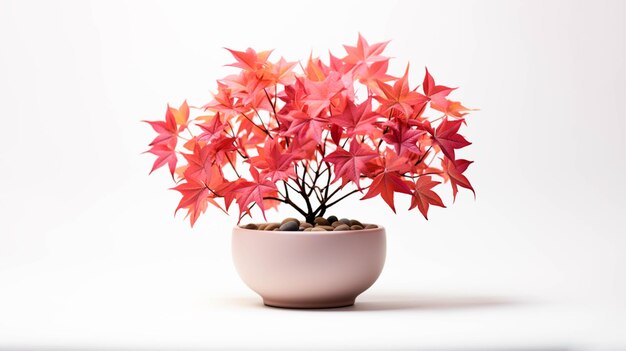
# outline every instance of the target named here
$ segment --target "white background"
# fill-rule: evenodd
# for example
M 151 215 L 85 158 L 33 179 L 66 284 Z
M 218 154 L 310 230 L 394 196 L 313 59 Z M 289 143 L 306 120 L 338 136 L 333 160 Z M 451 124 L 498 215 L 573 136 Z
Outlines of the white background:
M 438 348 L 626 348 L 626 276 L 624 128 L 626 3 L 618 1 L 430 2 L 140 2 L 0 1 L 0 317 L 0 348 L 162 348 L 166 349 L 229 348 Z M 371 42 L 393 39 L 386 52 L 393 57 L 392 72 L 399 75 L 408 60 L 412 63 L 411 83 L 419 84 L 426 64 L 438 83 L 460 87 L 452 96 L 481 111 L 471 114 L 465 133 L 474 144 L 459 154 L 475 161 L 467 173 L 477 192 L 476 201 L 465 191 L 452 206 L 450 193 L 444 194 L 448 209 L 432 208 L 428 222 L 416 211 L 393 214 L 380 199 L 358 202 L 355 198 L 334 209 L 337 214 L 386 224 L 388 235 L 388 260 L 381 278 L 352 308 L 328 311 L 294 311 L 265 308 L 237 277 L 230 258 L 230 230 L 237 219 L 210 210 L 193 228 L 173 213 L 179 194 L 165 189 L 173 185 L 165 169 L 147 177 L 154 157 L 142 154 L 154 134 L 140 119 L 163 119 L 166 103 L 200 105 L 209 101 L 215 80 L 233 71 L 221 66 L 232 60 L 222 47 L 271 49 L 290 60 L 305 59 L 309 53 L 343 55 L 341 44 L 354 45 L 359 31 Z M 399 209 L 409 205 L 401 199 Z

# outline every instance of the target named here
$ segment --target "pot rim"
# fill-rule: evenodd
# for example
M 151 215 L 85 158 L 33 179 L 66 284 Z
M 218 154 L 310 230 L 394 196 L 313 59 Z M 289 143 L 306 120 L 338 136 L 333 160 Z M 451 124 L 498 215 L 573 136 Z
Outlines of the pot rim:
M 378 225 L 378 227 L 374 228 L 355 230 L 328 231 L 322 232 L 315 232 L 307 231 L 305 235 L 317 235 L 322 236 L 348 234 L 369 233 L 377 231 L 385 231 L 385 227 Z M 246 232 L 259 232 L 267 234 L 293 235 L 302 235 L 306 232 L 302 231 L 280 231 L 268 230 L 248 229 L 235 226 L 234 229 L 239 231 L 240 230 Z

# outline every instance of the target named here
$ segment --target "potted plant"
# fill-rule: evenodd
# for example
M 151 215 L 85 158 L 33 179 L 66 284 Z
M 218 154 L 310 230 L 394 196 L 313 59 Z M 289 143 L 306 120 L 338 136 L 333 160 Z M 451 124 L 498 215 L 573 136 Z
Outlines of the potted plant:
M 364 200 L 380 196 L 395 213 L 394 194 L 411 197 L 410 210 L 417 208 L 426 219 L 431 205 L 445 207 L 435 188 L 442 182 L 449 183 L 455 199 L 459 186 L 474 191 L 464 172 L 472 162 L 456 157 L 455 151 L 470 144 L 459 132 L 469 111 L 460 103 L 447 98 L 455 88 L 437 85 L 427 69 L 421 87 L 409 86 L 409 65 L 400 78 L 387 73 L 390 58 L 382 55 L 388 42 L 369 44 L 360 34 L 356 46 L 344 46 L 347 54 L 343 59 L 330 54 L 328 63 L 311 55 L 306 62 L 289 62 L 283 58 L 270 60 L 271 51 L 230 51 L 234 59 L 235 73 L 217 81 L 217 90 L 210 102 L 194 110 L 194 117 L 190 117 L 190 108 L 185 101 L 179 108 L 167 107 L 164 121 L 147 121 L 158 134 L 147 151 L 157 156 L 151 171 L 167 165 L 182 197 L 175 211 L 185 209 L 192 226 L 210 204 L 227 213 L 233 203 L 237 203 L 240 225 L 233 229 L 232 248 L 235 265 L 244 282 L 263 297 L 265 304 L 284 307 L 336 307 L 354 304 L 355 297 L 372 285 L 382 270 L 385 258 L 385 231 L 382 225 L 326 215 L 333 205 L 356 194 Z M 265 212 L 280 205 L 291 206 L 302 218 L 288 218 L 279 223 L 240 223 L 247 216 L 260 213 L 266 222 Z

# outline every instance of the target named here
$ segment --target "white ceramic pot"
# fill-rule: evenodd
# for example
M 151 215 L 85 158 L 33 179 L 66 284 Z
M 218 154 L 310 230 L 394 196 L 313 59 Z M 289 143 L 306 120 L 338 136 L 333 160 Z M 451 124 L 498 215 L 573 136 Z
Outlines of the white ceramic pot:
M 296 308 L 326 308 L 348 306 L 354 304 L 356 297 L 370 287 L 377 279 L 382 271 L 386 255 L 386 237 L 384 228 L 347 231 L 311 232 L 266 231 L 245 229 L 234 227 L 232 237 L 232 253 L 235 266 L 242 280 L 263 298 L 264 304 L 277 307 Z

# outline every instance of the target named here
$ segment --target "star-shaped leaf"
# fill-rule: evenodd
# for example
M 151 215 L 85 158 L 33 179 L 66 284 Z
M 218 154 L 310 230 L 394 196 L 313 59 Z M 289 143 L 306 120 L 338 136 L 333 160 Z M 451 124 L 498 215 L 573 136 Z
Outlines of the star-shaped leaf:
M 456 199 L 456 195 L 458 191 L 458 186 L 471 190 L 475 197 L 475 192 L 471 184 L 467 178 L 463 174 L 468 167 L 474 161 L 463 160 L 465 159 L 452 160 L 447 158 L 443 158 L 442 163 L 444 178 L 447 182 L 449 179 L 453 192 L 453 198 Z
M 403 114 L 405 118 L 409 118 L 415 110 L 419 111 L 424 108 L 428 101 L 427 97 L 409 88 L 408 78 L 409 66 L 407 66 L 405 73 L 402 77 L 398 79 L 391 85 L 378 80 L 377 83 L 378 87 L 383 95 L 376 95 L 375 97 L 381 104 L 380 109 L 381 113 L 386 113 L 392 110 L 395 110 Z
M 378 114 L 372 111 L 371 97 L 366 100 L 366 101 L 358 105 L 351 101 L 348 101 L 342 113 L 338 115 L 331 116 L 330 121 L 342 127 L 347 128 L 346 132 L 348 136 L 361 135 L 368 135 L 374 128 L 374 124 L 379 116 Z
M 250 172 L 254 181 L 247 181 L 241 182 L 234 188 L 230 190 L 235 194 L 235 197 L 241 214 L 245 213 L 249 211 L 249 206 L 253 203 L 261 209 L 264 219 L 266 219 L 265 212 L 264 197 L 275 197 L 277 192 L 277 188 L 274 182 L 261 178 L 258 171 L 254 167 L 250 167 Z
M 467 146 L 471 144 L 461 135 L 457 133 L 464 120 L 461 119 L 452 121 L 445 117 L 435 130 L 433 135 L 433 139 L 440 147 L 445 156 L 453 160 L 455 159 L 455 149 L 459 149 Z
M 432 188 L 441 183 L 434 180 L 429 176 L 423 176 L 418 178 L 417 182 L 414 185 L 411 181 L 409 185 L 413 185 L 413 192 L 411 202 L 410 210 L 417 207 L 426 219 L 428 219 L 427 214 L 430 205 L 445 207 L 439 195 L 434 192 Z
M 334 165 L 333 169 L 335 176 L 333 183 L 342 178 L 342 187 L 350 181 L 354 182 L 360 190 L 360 178 L 367 162 L 368 161 L 378 156 L 378 154 L 370 148 L 362 144 L 359 144 L 355 137 L 351 142 L 349 151 L 339 148 L 324 158 L 324 161 L 328 162 Z

